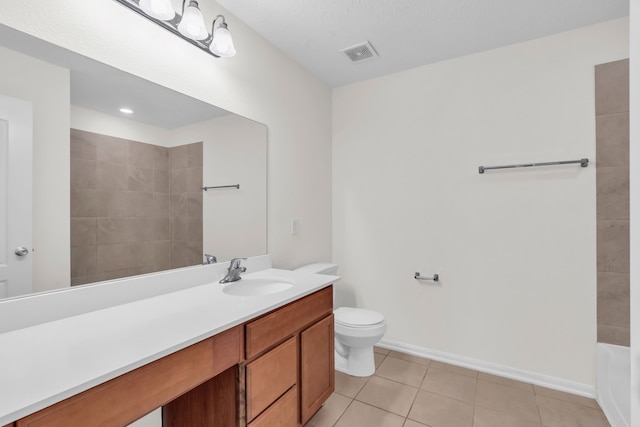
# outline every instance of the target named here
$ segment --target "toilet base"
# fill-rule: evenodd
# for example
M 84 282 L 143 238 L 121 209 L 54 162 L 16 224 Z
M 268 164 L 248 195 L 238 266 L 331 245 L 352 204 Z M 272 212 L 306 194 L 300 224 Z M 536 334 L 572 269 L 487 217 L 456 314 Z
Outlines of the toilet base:
M 368 347 L 353 347 L 349 349 L 348 357 L 344 357 L 336 351 L 335 354 L 335 369 L 348 375 L 360 377 L 367 377 L 373 375 L 375 371 L 375 367 L 373 346 Z

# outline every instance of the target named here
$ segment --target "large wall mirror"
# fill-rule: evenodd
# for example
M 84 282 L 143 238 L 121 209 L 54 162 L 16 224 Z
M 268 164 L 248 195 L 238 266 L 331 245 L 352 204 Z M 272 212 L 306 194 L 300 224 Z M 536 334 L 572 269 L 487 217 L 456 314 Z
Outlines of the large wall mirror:
M 0 25 L 0 95 L 29 100 L 33 105 L 34 131 L 34 175 L 33 262 L 34 291 L 78 285 L 200 264 L 206 261 L 205 254 L 211 255 L 209 261 L 221 262 L 233 258 L 265 254 L 267 250 L 266 204 L 267 200 L 267 131 L 266 126 Z M 60 207 L 64 215 L 39 211 L 40 205 Z M 62 253 L 69 266 L 56 265 L 55 253 Z M 43 183 L 59 182 L 55 188 L 37 188 Z M 6 287 L 0 289 L 0 298 L 11 296 Z M 42 150 L 50 150 L 50 162 L 43 158 Z M 55 285 L 47 284 L 47 276 L 56 281 Z

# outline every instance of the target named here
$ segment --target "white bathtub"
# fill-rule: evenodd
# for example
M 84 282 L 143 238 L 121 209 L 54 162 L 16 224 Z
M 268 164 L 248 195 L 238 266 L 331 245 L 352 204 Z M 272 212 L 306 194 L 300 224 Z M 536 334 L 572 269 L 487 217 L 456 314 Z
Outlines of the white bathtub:
M 597 400 L 608 419 L 612 427 L 630 427 L 630 348 L 626 347 L 601 343 L 597 343 Z

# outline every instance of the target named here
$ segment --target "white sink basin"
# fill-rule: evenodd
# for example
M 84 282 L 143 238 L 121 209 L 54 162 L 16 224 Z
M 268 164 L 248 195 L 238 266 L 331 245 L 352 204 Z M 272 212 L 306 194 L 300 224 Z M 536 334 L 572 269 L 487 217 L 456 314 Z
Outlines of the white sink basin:
M 259 296 L 268 295 L 284 291 L 290 289 L 295 284 L 292 280 L 284 278 L 254 278 L 244 279 L 224 285 L 223 292 L 230 295 L 239 296 Z

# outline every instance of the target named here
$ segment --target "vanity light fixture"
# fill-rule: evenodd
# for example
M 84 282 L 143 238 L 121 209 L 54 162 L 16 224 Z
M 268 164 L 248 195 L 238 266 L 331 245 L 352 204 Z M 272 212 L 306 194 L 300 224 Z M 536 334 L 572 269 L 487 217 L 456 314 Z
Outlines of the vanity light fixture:
M 176 13 L 170 0 L 114 0 L 184 39 L 199 48 L 217 57 L 233 57 L 236 53 L 232 38 L 223 15 L 217 15 L 212 22 L 211 35 L 207 30 L 202 13 L 196 0 L 183 0 L 182 7 L 182 14 Z
M 119 109 L 120 112 L 124 114 L 133 114 L 133 110 L 129 108 L 123 107 Z

